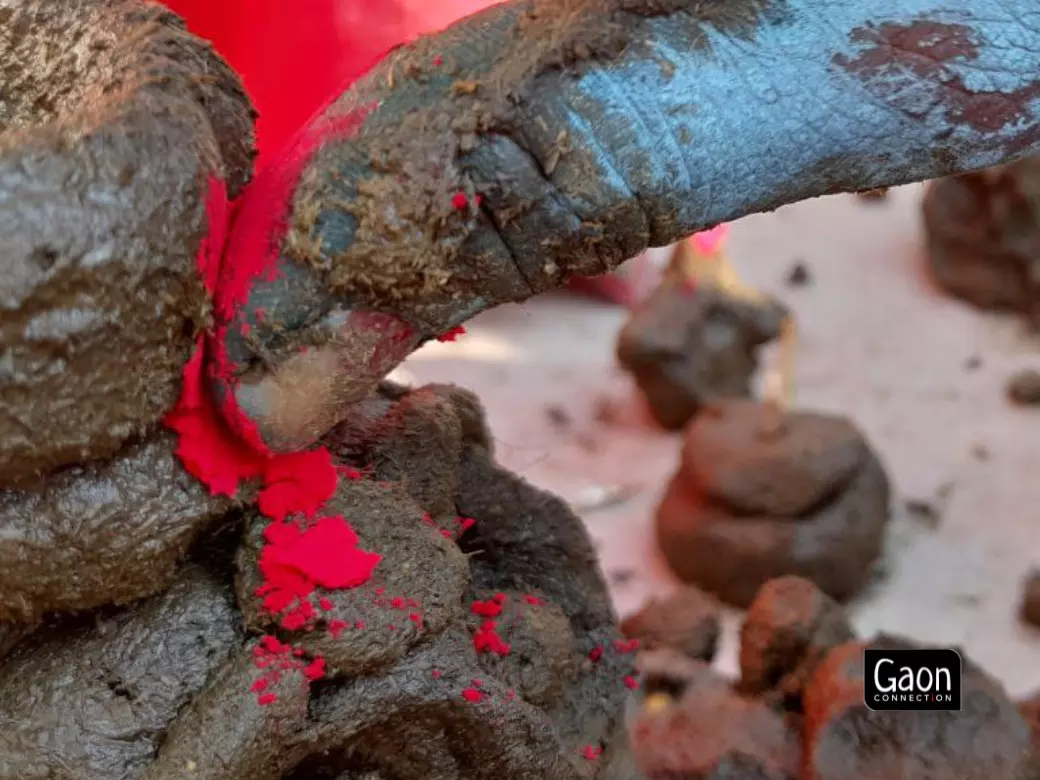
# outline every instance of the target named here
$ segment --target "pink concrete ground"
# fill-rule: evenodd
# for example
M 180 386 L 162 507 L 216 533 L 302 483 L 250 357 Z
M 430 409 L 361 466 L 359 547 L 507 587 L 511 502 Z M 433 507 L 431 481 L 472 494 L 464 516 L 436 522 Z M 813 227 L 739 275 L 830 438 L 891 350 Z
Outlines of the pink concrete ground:
M 797 314 L 802 332 L 797 378 L 797 406 L 851 415 L 883 456 L 892 477 L 896 496 L 887 552 L 876 583 L 854 606 L 855 621 L 864 634 L 883 629 L 935 643 L 960 645 L 1018 696 L 1040 687 L 1040 632 L 1019 625 L 1016 616 L 1021 581 L 1030 566 L 1040 565 L 1040 409 L 1016 409 L 1005 401 L 1004 382 L 1018 368 L 1040 367 L 1040 341 L 1026 336 L 1015 318 L 980 313 L 939 295 L 924 272 L 918 211 L 921 187 L 902 188 L 880 204 L 846 196 L 821 199 L 736 223 L 730 250 L 746 281 L 785 300 Z M 503 307 L 476 320 L 458 343 L 430 345 L 411 359 L 401 374 L 411 381 L 455 382 L 479 392 L 489 411 L 501 461 L 534 483 L 552 489 L 578 508 L 597 544 L 620 613 L 637 609 L 648 595 L 667 592 L 675 584 L 654 549 L 652 513 L 663 486 L 675 468 L 679 439 L 648 426 L 629 382 L 614 366 L 612 346 L 624 312 L 597 303 L 564 297 L 549 297 L 521 306 Z M 737 613 L 730 614 L 719 666 L 734 672 Z M 784 280 L 796 259 L 806 263 L 813 278 L 809 287 L 791 288 Z M 931 501 L 940 511 L 932 523 L 906 510 L 906 501 Z M 596 420 L 606 406 L 617 420 L 609 425 Z

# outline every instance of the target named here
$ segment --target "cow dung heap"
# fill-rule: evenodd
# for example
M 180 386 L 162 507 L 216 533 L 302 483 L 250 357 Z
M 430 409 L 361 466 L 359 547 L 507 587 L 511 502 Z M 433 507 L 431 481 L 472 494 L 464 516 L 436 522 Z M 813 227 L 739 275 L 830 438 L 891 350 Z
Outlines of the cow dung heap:
M 622 642 L 590 540 L 567 505 L 496 466 L 479 402 L 456 387 L 382 388 L 318 449 L 335 490 L 321 518 L 260 516 L 251 487 L 231 499 L 212 494 L 182 468 L 176 438 L 163 427 L 211 309 L 197 260 L 219 250 L 220 208 L 240 192 L 252 172 L 254 112 L 234 72 L 169 11 L 132 0 L 56 3 L 10 3 L 0 11 L 0 59 L 5 75 L 0 115 L 0 217 L 5 243 L 0 340 L 4 346 L 0 386 L 0 780 L 299 780 L 336 777 L 390 780 L 627 778 L 623 707 L 634 668 L 634 652 Z M 352 556 L 367 576 L 352 579 L 335 555 Z M 276 498 L 294 487 L 275 481 L 263 489 Z M 298 565 L 302 555 L 318 568 L 305 577 Z
M 1040 326 L 1040 158 L 1032 157 L 1011 164 L 932 182 L 925 193 L 923 209 L 930 267 L 937 282 L 950 293 L 979 307 L 1023 312 L 1033 325 Z
M 634 312 L 620 332 L 616 348 L 618 361 L 634 378 L 657 422 L 668 430 L 680 430 L 706 404 L 725 398 L 745 398 L 751 395 L 751 381 L 757 369 L 759 348 L 778 337 L 787 312 L 781 304 L 774 302 L 759 303 L 738 298 L 711 285 L 698 286 L 667 279 Z
M 209 513 L 204 491 L 193 492 L 195 513 L 165 513 L 160 499 L 146 510 L 125 504 L 124 481 L 165 479 L 164 494 L 174 497 L 194 489 L 182 474 L 100 466 L 53 482 L 41 498 L 8 491 L 0 521 L 5 556 L 38 552 L 41 537 L 12 538 L 19 516 L 37 520 L 48 535 L 62 510 L 83 507 L 82 538 L 67 516 L 63 546 L 80 548 L 79 558 L 67 550 L 54 561 L 35 553 L 36 564 L 2 570 L 3 617 L 12 618 L 13 594 L 85 594 L 99 570 L 133 583 L 152 570 L 156 595 L 120 608 L 104 606 L 72 616 L 52 617 L 18 643 L 5 626 L 7 656 L 0 666 L 0 776 L 3 780 L 171 778 L 322 778 L 352 772 L 396 780 L 436 778 L 611 778 L 623 771 L 626 749 L 622 709 L 634 669 L 633 646 L 622 641 L 592 547 L 580 522 L 564 503 L 495 465 L 479 404 L 470 393 L 445 385 L 408 390 L 388 384 L 358 412 L 364 423 L 344 423 L 325 442 L 356 477 L 342 480 L 327 510 L 349 519 L 360 547 L 383 556 L 371 579 L 357 587 L 325 593 L 319 616 L 294 631 L 261 608 L 258 557 L 269 520 L 250 508 Z M 189 528 L 200 533 L 183 563 L 167 572 L 156 570 L 151 556 L 135 556 L 129 538 L 144 550 L 176 547 Z M 124 549 L 122 575 L 106 566 L 104 546 Z M 145 447 L 165 449 L 166 463 L 176 464 L 164 435 Z M 94 522 L 99 514 L 111 519 L 115 541 Z M 98 495 L 112 497 L 104 509 L 78 502 Z
M 893 780 L 1034 780 L 1040 776 L 1040 747 L 1026 718 L 1036 710 L 1028 701 L 1017 707 L 999 685 L 968 659 L 963 658 L 962 709 L 958 712 L 926 711 L 871 711 L 864 702 L 863 649 L 911 649 L 922 646 L 882 634 L 869 641 L 855 639 L 842 608 L 807 580 L 785 576 L 766 583 L 753 601 L 740 634 L 740 681 L 732 686 L 702 661 L 691 658 L 675 648 L 660 648 L 640 654 L 638 663 L 644 675 L 642 706 L 633 726 L 633 751 L 648 780 Z
M 884 468 L 862 435 L 848 419 L 811 412 L 784 412 L 771 405 L 731 399 L 704 409 L 685 430 L 680 466 L 656 512 L 659 546 L 676 575 L 734 605 L 746 607 L 764 583 L 773 578 L 793 573 L 811 579 L 827 594 L 840 600 L 853 595 L 865 582 L 882 549 L 889 512 L 889 486 Z

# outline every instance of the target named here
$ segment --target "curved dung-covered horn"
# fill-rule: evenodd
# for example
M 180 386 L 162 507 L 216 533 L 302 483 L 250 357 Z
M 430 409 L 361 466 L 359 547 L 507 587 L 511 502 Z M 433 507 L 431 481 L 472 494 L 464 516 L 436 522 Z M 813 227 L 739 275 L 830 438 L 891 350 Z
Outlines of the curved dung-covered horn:
M 277 450 L 299 449 L 315 441 L 417 345 L 455 327 L 483 309 L 558 286 L 571 275 L 604 273 L 648 246 L 665 245 L 704 227 L 813 196 L 893 185 L 976 169 L 1040 151 L 1040 12 L 1031 0 L 623 0 L 527 0 L 498 6 L 396 52 L 313 120 L 281 163 L 255 181 L 237 213 L 218 296 L 213 385 L 235 427 Z

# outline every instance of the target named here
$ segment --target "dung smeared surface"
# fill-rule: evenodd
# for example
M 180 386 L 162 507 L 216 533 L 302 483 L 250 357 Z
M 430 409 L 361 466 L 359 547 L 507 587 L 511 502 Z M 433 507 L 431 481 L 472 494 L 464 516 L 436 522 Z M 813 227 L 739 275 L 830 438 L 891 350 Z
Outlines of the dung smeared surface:
M 883 649 L 913 649 L 915 645 L 902 639 L 880 636 L 868 642 L 849 642 L 832 650 L 814 674 L 805 692 L 805 750 L 803 776 L 806 780 L 827 780 L 854 777 L 866 780 L 881 780 L 897 776 L 909 780 L 929 780 L 942 777 L 952 780 L 1031 780 L 1040 769 L 1034 753 L 1030 727 L 998 683 L 963 656 L 962 709 L 958 712 L 930 712 L 870 711 L 864 702 L 863 671 L 863 649 L 868 646 Z
M 735 401 L 718 404 L 697 418 L 686 433 L 681 467 L 669 486 L 656 514 L 659 545 L 675 574 L 730 603 L 747 607 L 760 586 L 772 578 L 789 575 L 806 577 L 835 599 L 848 598 L 862 586 L 881 551 L 889 510 L 889 484 L 882 465 L 858 431 L 845 421 L 807 412 L 781 413 L 766 405 Z
M 617 344 L 617 356 L 621 365 L 633 375 L 657 422 L 667 429 L 681 429 L 705 405 L 721 399 L 750 397 L 752 379 L 757 369 L 759 348 L 777 337 L 787 312 L 780 304 L 771 303 L 762 305 L 734 298 L 710 286 L 695 287 L 665 282 L 633 314 L 620 333 Z
M 229 590 L 198 568 L 187 568 L 167 592 L 128 611 L 110 616 L 100 614 L 84 627 L 46 631 L 21 646 L 0 668 L 0 778 L 7 780 L 129 780 L 150 763 L 170 724 L 201 690 L 212 672 L 240 640 L 239 620 Z
M 208 309 L 195 257 L 209 228 L 205 203 L 210 178 L 224 179 L 233 196 L 249 177 L 252 161 L 252 120 L 250 104 L 233 72 L 205 44 L 188 35 L 173 14 L 125 0 L 87 4 L 21 3 L 0 10 L 0 65 L 5 68 L 4 100 L 0 105 L 0 231 L 5 237 L 3 272 L 0 276 L 0 341 L 6 346 L 0 369 L 0 487 L 10 487 L 63 466 L 112 456 L 127 442 L 148 433 L 176 399 L 182 370 Z
M 926 192 L 923 207 L 930 267 L 937 282 L 950 293 L 982 308 L 1009 309 L 1022 312 L 1033 325 L 1040 325 L 1040 166 L 1040 159 L 1031 157 L 1009 165 L 933 182 Z
M 714 657 L 718 643 L 720 631 L 720 608 L 715 600 L 697 588 L 687 586 L 680 588 L 666 598 L 651 600 L 636 613 L 625 619 L 621 625 L 621 631 L 626 637 L 639 640 L 641 647 L 648 650 L 663 647 L 671 647 L 694 659 L 710 662 Z
M 126 448 L 109 461 L 65 469 L 34 489 L 0 491 L 0 621 L 33 621 L 45 613 L 83 610 L 114 603 L 123 604 L 161 591 L 170 584 L 191 543 L 207 528 L 217 523 L 230 507 L 228 501 L 211 496 L 200 483 L 184 471 L 174 454 L 175 438 L 163 432 L 150 441 Z

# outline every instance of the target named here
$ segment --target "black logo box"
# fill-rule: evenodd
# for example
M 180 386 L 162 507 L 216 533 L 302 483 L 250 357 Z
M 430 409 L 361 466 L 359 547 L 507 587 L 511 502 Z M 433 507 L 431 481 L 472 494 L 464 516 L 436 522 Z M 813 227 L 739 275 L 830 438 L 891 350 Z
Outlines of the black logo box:
M 864 652 L 864 702 L 869 709 L 877 711 L 957 711 L 961 710 L 962 660 L 958 652 L 952 649 L 920 649 L 884 650 L 867 648 Z

